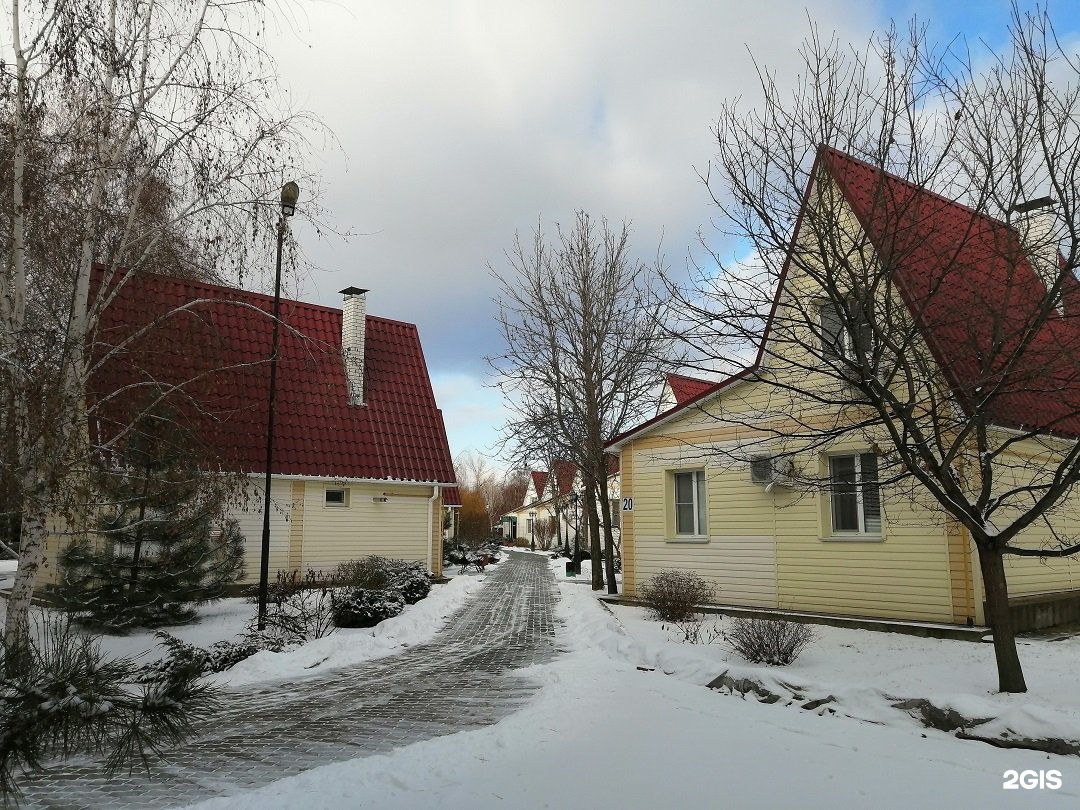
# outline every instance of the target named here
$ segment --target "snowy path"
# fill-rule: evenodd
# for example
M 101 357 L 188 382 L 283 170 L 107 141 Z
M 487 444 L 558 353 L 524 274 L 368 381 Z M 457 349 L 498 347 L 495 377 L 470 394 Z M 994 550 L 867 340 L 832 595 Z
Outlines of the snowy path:
M 483 588 L 432 642 L 393 657 L 322 677 L 228 694 L 226 706 L 187 747 L 169 753 L 169 764 L 158 764 L 150 777 L 137 773 L 106 780 L 95 767 L 68 765 L 24 782 L 23 808 L 163 808 L 244 791 L 323 765 L 387 751 L 400 746 L 495 723 L 522 705 L 536 691 L 537 683 L 505 672 L 555 658 L 554 607 L 557 591 L 545 557 L 513 553 L 488 576 Z

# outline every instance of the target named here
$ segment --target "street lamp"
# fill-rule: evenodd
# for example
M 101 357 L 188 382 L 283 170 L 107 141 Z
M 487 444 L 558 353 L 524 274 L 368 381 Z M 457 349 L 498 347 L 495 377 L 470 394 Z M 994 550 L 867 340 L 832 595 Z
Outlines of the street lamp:
M 536 511 L 529 511 L 530 523 L 530 547 L 531 551 L 535 551 L 535 527 Z
M 260 575 L 258 594 L 258 611 L 257 626 L 259 630 L 265 629 L 267 605 L 270 544 L 270 519 L 276 385 L 276 378 L 279 342 L 281 273 L 283 244 L 288 218 L 294 215 L 299 194 L 299 186 L 291 180 L 282 187 L 280 197 L 281 213 L 277 226 L 276 260 L 269 390 L 268 395 L 268 414 L 265 462 L 265 483 L 263 525 L 262 529 Z

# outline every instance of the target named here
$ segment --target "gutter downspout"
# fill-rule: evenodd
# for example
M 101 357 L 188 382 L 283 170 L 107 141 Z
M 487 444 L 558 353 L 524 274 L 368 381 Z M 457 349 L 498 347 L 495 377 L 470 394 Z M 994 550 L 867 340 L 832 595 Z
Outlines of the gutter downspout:
M 434 529 L 433 514 L 434 503 L 438 498 L 441 491 L 439 486 L 435 485 L 433 488 L 433 493 L 431 497 L 428 501 L 428 522 L 427 545 L 427 556 L 431 573 L 435 573 L 432 556 L 433 554 L 433 533 Z

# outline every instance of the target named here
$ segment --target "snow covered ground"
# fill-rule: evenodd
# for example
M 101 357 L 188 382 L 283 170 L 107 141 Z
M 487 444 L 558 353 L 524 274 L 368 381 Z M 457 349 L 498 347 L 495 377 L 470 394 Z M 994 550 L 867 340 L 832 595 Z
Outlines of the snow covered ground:
M 194 805 L 200 808 L 516 808 L 621 808 L 716 807 L 749 808 L 1074 807 L 1080 805 L 1080 758 L 1002 749 L 927 729 L 889 704 L 896 698 L 926 697 L 972 716 L 996 717 L 990 730 L 1080 739 L 1079 639 L 1022 640 L 1020 652 L 1031 691 L 1024 696 L 997 695 L 991 645 L 820 627 L 817 639 L 792 666 L 778 669 L 751 666 L 721 645 L 686 645 L 637 607 L 604 607 L 587 586 L 588 577 L 566 580 L 563 561 L 550 562 L 560 584 L 560 641 L 569 651 L 553 662 L 524 671 L 544 685 L 528 707 L 493 726 L 406 746 L 391 753 L 328 766 L 270 784 L 249 793 Z M 288 654 L 263 653 L 216 677 L 223 686 L 241 688 L 254 682 L 299 677 L 393 653 L 429 639 L 482 582 L 483 574 L 456 577 L 400 616 L 372 630 L 343 631 Z M 772 706 L 703 688 L 704 684 L 723 672 L 754 678 L 779 692 L 795 689 L 807 698 L 833 696 L 819 714 L 782 701 Z M 201 646 L 240 633 L 254 608 L 240 599 L 205 607 L 200 623 L 176 629 L 175 634 Z M 107 647 L 117 653 L 135 654 L 153 646 L 152 633 L 108 639 Z M 1055 771 L 1061 787 L 1050 788 L 1049 772 Z M 1044 787 L 1021 787 L 1037 780 L 1041 771 Z
M 796 664 L 781 671 L 750 667 L 720 646 L 692 646 L 670 641 L 670 634 L 635 608 L 605 609 L 588 588 L 565 583 L 558 612 L 567 627 L 564 642 L 571 650 L 552 663 L 525 670 L 545 685 L 526 709 L 491 727 L 415 744 L 384 755 L 323 767 L 243 795 L 199 804 L 198 808 L 470 808 L 632 808 L 709 807 L 755 808 L 1074 807 L 1080 804 L 1080 758 L 1001 749 L 925 729 L 901 711 L 890 708 L 881 696 L 942 696 L 1007 713 L 1045 730 L 1072 729 L 1080 701 L 1069 680 L 1080 650 L 1077 640 L 1025 642 L 1022 655 L 1033 691 L 1027 696 L 993 696 L 992 652 L 989 646 L 828 628 Z M 782 704 L 766 705 L 705 689 L 702 684 L 733 667 L 743 674 L 798 684 L 810 691 L 831 690 L 839 701 L 840 713 L 820 715 Z M 1059 772 L 1060 788 L 1022 788 L 1040 773 Z M 1003 787 L 1010 770 L 1036 772 L 1009 790 Z

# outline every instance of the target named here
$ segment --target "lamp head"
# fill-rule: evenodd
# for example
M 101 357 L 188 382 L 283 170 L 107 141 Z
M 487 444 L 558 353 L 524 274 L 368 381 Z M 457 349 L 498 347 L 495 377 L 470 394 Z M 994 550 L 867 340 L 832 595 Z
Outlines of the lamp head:
M 285 218 L 294 215 L 299 195 L 299 187 L 297 183 L 289 181 L 282 187 L 280 195 L 282 214 Z

